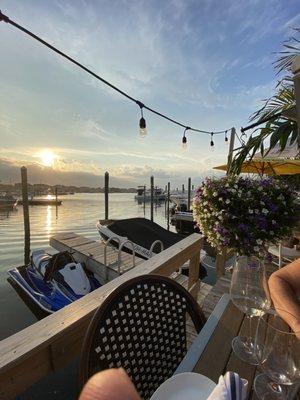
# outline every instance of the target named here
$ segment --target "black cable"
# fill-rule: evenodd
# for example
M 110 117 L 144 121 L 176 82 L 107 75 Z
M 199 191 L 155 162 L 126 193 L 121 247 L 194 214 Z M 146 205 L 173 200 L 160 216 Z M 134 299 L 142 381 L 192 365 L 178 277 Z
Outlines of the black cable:
M 38 41 L 47 47 L 61 56 L 65 58 L 79 67 L 100 81 L 116 91 L 130 100 L 136 103 L 141 109 L 144 108 L 153 113 L 177 125 L 195 132 L 203 133 L 207 134 L 211 134 L 212 132 L 190 127 L 163 114 L 149 107 L 138 100 L 135 99 L 131 96 L 117 87 L 98 75 L 88 68 L 50 44 L 22 26 L 13 21 L 7 16 L 3 14 L 0 9 L 0 22 L 3 21 L 12 25 Z M 213 132 L 214 134 L 220 134 L 224 133 L 230 129 L 225 130 Z

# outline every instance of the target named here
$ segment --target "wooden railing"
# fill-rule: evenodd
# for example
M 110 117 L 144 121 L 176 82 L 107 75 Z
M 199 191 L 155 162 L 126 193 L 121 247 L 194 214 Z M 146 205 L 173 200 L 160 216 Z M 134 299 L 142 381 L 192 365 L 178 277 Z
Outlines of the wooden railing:
M 0 399 L 8 400 L 23 392 L 34 383 L 46 375 L 63 367 L 79 354 L 83 338 L 90 320 L 95 311 L 113 289 L 125 281 L 136 276 L 154 273 L 169 276 L 189 260 L 190 264 L 188 287 L 192 294 L 197 292 L 199 287 L 199 271 L 200 251 L 203 239 L 199 234 L 193 234 L 141 264 L 79 300 L 28 327 L 12 336 L 0 341 Z

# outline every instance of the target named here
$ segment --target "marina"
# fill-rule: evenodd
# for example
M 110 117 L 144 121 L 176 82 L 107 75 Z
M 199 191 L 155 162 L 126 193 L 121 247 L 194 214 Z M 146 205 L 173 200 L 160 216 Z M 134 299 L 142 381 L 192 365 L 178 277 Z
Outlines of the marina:
M 286 36 L 299 11 L 292 5 L 271 7 L 261 2 L 236 4 L 231 0 L 225 6 L 214 1 L 195 5 L 174 1 L 126 4 L 122 2 L 60 2 L 23 5 L 4 0 L 7 10 L 0 12 L 0 44 L 4 56 L 0 68 L 0 87 L 9 94 L 2 101 L 0 167 L 0 400 L 267 400 L 299 400 L 300 394 L 300 124 L 300 28 L 293 28 L 291 38 Z M 271 54 L 280 37 L 282 45 L 271 65 L 266 50 Z

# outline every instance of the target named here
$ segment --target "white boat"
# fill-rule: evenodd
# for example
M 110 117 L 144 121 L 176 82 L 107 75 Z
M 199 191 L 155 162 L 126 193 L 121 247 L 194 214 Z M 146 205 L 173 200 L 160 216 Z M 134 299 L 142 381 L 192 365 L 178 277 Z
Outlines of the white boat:
M 136 200 L 139 202 L 147 202 L 151 201 L 151 190 L 149 189 L 146 190 L 145 186 L 138 186 L 137 193 L 135 196 L 135 200 Z M 166 199 L 166 195 L 163 190 L 164 189 L 158 188 L 154 188 L 153 195 L 153 201 L 155 202 L 159 201 L 163 201 Z
M 10 194 L 4 193 L 5 194 L 0 194 L 0 208 L 13 208 L 17 206 L 18 200 Z

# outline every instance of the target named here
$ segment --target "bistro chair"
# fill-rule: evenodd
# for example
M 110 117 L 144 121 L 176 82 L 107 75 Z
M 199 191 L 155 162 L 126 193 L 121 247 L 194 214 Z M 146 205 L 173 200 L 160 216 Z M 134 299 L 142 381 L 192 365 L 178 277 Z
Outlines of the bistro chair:
M 95 313 L 87 331 L 82 348 L 80 366 L 80 380 L 82 385 L 95 373 L 108 368 L 123 367 L 132 380 L 142 399 L 148 399 L 159 386 L 173 374 L 187 352 L 187 338 L 186 321 L 189 316 L 198 334 L 206 321 L 205 317 L 197 302 L 186 289 L 175 281 L 169 278 L 157 275 L 143 275 L 129 280 L 118 287 L 109 295 Z

